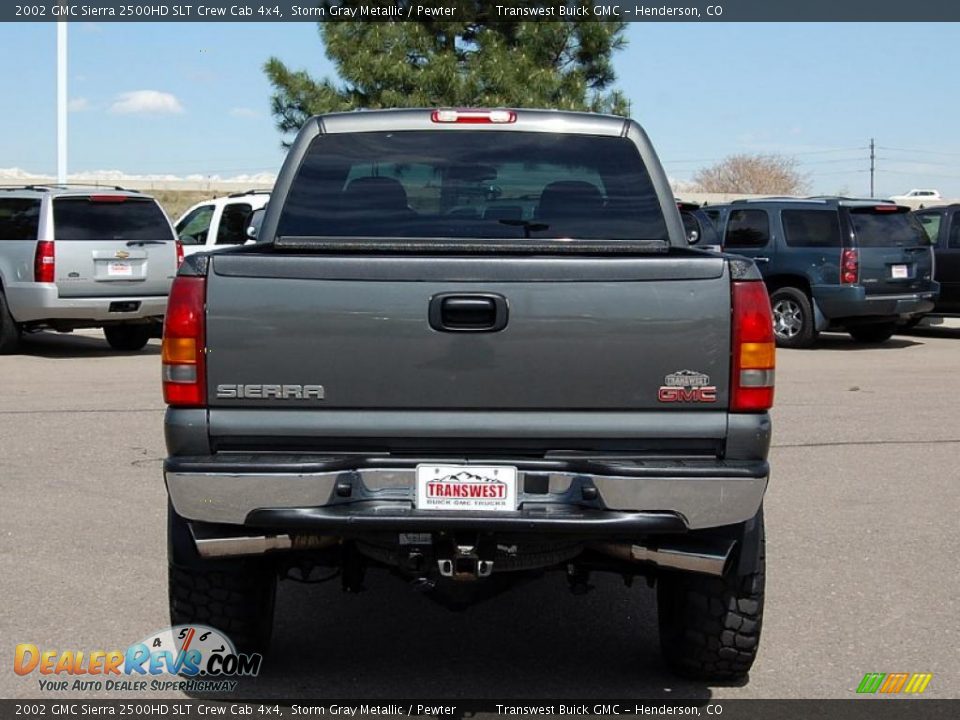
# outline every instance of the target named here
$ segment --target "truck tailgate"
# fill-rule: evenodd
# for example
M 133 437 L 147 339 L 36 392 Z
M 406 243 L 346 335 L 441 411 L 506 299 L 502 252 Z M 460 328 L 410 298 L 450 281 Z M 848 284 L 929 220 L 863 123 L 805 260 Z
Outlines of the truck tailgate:
M 502 410 L 519 409 L 717 411 L 727 406 L 730 353 L 730 284 L 724 259 L 693 254 L 634 257 L 541 257 L 501 259 L 494 257 L 342 257 L 245 253 L 212 256 L 207 289 L 207 389 L 210 408 L 266 408 Z M 468 302 L 465 328 L 459 326 L 456 306 L 446 326 L 430 320 L 431 309 L 447 295 L 459 298 L 496 298 L 503 307 L 502 328 L 488 331 L 471 328 Z M 714 393 L 660 396 L 662 387 L 715 387 Z M 307 385 L 322 386 L 322 396 L 297 390 Z

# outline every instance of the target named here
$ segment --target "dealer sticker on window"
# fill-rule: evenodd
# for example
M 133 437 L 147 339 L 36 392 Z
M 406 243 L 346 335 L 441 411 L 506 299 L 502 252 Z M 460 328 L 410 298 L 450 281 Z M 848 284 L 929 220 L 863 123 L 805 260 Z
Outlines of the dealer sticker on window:
M 517 468 L 510 466 L 441 465 L 424 464 L 416 467 L 416 508 L 423 510 L 460 511 L 513 511 L 517 509 Z

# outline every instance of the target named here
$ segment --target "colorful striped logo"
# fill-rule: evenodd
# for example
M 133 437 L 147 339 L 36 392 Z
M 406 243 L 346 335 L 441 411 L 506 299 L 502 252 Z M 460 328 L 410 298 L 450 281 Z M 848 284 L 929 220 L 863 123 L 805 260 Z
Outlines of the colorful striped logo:
M 915 694 L 921 694 L 925 691 L 933 676 L 931 673 L 866 673 L 855 691 L 860 694 L 896 694 L 900 693 Z

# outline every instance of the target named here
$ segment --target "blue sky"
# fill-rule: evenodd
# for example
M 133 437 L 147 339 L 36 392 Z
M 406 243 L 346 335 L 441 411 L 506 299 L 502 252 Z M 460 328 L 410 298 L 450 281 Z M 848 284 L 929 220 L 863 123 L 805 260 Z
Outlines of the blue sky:
M 869 188 L 867 142 L 877 139 L 877 193 L 890 194 L 916 187 L 936 188 L 946 195 L 960 198 L 960 100 L 951 81 L 960 67 L 958 24 L 796 24 L 630 23 L 627 49 L 616 57 L 618 84 L 631 100 L 633 116 L 648 130 L 671 177 L 686 180 L 700 167 L 737 152 L 778 152 L 796 156 L 809 176 L 812 192 L 865 194 Z M 218 175 L 222 177 L 276 171 L 284 155 L 269 110 L 270 88 L 261 67 L 271 54 L 317 75 L 332 74 L 314 23 L 71 23 L 69 33 L 70 171 L 117 170 L 135 174 Z M 55 25 L 0 23 L 0 86 L 0 167 L 48 173 L 55 171 Z

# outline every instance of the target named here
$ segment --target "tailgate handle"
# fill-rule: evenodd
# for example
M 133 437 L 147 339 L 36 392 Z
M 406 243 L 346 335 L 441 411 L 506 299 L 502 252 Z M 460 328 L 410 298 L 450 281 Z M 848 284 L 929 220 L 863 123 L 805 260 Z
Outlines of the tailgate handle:
M 447 293 L 433 296 L 430 301 L 429 310 L 429 323 L 433 329 L 444 332 L 495 332 L 503 329 L 507 323 L 508 311 L 506 299 L 502 296 L 490 293 L 470 294 Z

